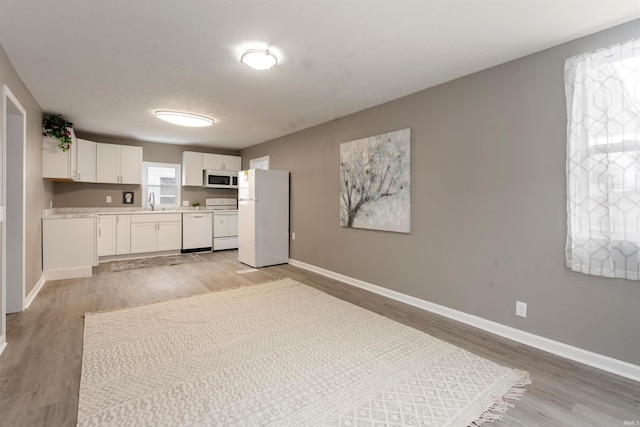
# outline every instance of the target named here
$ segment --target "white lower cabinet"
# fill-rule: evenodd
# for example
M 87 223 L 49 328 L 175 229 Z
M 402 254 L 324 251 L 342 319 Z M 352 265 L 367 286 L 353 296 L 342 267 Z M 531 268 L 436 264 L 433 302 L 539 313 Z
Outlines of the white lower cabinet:
M 130 221 L 131 215 L 117 215 L 116 220 L 116 254 L 120 255 L 123 254 L 131 254 L 130 229 Z
M 97 221 L 98 253 L 98 257 L 106 256 L 130 254 L 130 215 L 98 215 Z
M 96 224 L 94 216 L 83 218 L 52 218 L 43 220 L 43 271 L 50 272 L 49 278 L 58 279 L 76 277 L 91 276 L 91 268 L 97 264 L 96 249 Z M 85 273 L 80 272 L 82 269 Z
M 170 214 L 158 213 L 156 214 L 148 214 L 132 215 L 130 231 L 131 253 L 139 253 L 163 251 L 176 250 L 180 250 L 182 243 L 182 221 L 181 214 Z
M 176 222 L 162 222 L 158 223 L 157 242 L 157 251 L 176 250 L 180 250 L 182 247 L 182 225 L 181 220 Z
M 104 256 L 115 255 L 116 251 L 116 215 L 98 215 L 97 220 L 97 249 L 99 257 Z
M 136 253 L 153 252 L 157 250 L 157 223 L 131 223 L 131 252 Z
M 42 242 L 43 269 L 48 280 L 64 279 L 78 277 L 91 277 L 92 267 L 98 265 L 98 257 L 167 251 L 179 251 L 182 246 L 182 213 L 158 213 L 132 214 L 101 214 L 89 217 L 46 218 L 42 220 L 43 227 Z

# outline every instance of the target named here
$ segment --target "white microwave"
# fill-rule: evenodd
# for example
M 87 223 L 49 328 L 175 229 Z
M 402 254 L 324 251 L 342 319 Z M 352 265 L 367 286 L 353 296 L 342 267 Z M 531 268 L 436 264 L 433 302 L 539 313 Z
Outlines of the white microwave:
M 238 189 L 238 172 L 234 171 L 206 170 L 205 169 L 204 174 L 203 187 L 208 188 L 221 188 Z

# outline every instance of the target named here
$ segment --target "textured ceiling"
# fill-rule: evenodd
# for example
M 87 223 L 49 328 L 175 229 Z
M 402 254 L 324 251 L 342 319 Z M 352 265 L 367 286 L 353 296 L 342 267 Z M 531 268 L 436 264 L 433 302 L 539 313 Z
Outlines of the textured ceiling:
M 140 140 L 238 149 L 319 124 L 536 51 L 640 17 L 638 0 L 397 0 L 271 0 L 267 1 L 197 0 L 179 1 L 159 0 L 0 0 L 0 42 L 24 82 L 45 112 L 60 113 L 73 122 L 78 130 Z M 182 110 L 212 117 L 218 122 L 212 127 L 195 129 L 178 127 L 156 119 L 152 113 L 158 109 Z M 270 71 L 255 71 L 240 63 L 238 56 L 255 42 L 278 52 L 279 64 Z

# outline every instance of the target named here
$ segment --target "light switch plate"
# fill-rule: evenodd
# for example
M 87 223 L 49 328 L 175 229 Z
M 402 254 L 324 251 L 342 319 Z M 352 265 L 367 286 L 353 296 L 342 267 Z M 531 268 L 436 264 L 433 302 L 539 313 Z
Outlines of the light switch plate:
M 183 200 L 182 205 L 184 207 L 188 207 L 189 205 L 189 201 L 187 200 Z
M 112 203 L 112 199 L 111 196 L 106 196 L 106 203 Z

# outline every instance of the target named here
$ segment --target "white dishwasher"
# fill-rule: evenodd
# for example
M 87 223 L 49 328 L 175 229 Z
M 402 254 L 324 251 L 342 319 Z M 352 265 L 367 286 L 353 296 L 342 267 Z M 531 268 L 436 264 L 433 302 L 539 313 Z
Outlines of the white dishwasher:
M 204 251 L 212 251 L 212 214 L 208 212 L 194 212 L 192 213 L 183 213 L 182 224 L 182 253 Z

